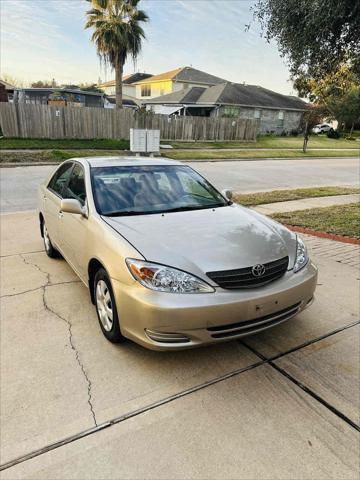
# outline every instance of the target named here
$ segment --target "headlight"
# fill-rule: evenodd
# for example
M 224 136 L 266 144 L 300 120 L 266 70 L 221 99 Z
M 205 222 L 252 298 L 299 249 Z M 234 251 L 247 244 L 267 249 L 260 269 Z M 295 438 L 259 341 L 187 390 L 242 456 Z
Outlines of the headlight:
M 174 268 L 163 265 L 132 259 L 126 259 L 126 262 L 129 269 L 134 278 L 143 286 L 156 291 L 172 293 L 210 293 L 215 291 L 215 289 L 200 279 L 190 274 Z
M 309 259 L 306 247 L 303 241 L 297 236 L 297 245 L 296 258 L 294 266 L 294 273 L 298 272 L 300 270 L 307 264 Z

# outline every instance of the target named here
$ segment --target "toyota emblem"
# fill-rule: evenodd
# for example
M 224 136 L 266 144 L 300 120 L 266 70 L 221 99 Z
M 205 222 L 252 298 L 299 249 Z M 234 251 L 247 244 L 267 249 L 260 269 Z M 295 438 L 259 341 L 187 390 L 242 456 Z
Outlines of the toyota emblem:
M 260 277 L 264 275 L 265 273 L 265 269 L 264 265 L 260 264 L 258 264 L 252 267 L 252 272 L 253 276 L 258 277 Z

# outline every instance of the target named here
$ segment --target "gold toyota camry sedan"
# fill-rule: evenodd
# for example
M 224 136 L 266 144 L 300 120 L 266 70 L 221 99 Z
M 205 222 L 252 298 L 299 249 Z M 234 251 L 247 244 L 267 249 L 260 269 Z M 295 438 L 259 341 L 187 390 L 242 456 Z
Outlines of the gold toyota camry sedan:
M 238 338 L 265 330 L 292 318 L 311 304 L 317 280 L 317 269 L 309 259 L 304 243 L 296 234 L 268 218 L 232 202 L 229 189 L 221 193 L 192 168 L 178 162 L 148 158 L 75 158 L 62 163 L 39 189 L 39 213 L 40 229 L 47 255 L 51 257 L 62 255 L 89 289 L 91 300 L 95 306 L 102 332 L 109 341 L 116 342 L 130 339 L 148 348 L 159 350 L 181 349 Z

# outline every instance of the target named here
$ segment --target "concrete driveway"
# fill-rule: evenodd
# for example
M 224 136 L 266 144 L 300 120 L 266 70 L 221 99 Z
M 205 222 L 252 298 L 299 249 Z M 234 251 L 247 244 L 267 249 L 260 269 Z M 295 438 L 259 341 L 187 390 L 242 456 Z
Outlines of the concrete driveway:
M 306 158 L 308 159 L 279 160 L 269 159 L 261 160 L 210 162 L 188 162 L 191 166 L 205 176 L 219 189 L 228 188 L 241 192 L 249 192 L 289 188 L 334 185 L 358 185 L 360 163 L 358 158 Z M 29 167 L 0 168 L 1 212 L 11 212 L 31 210 L 36 208 L 36 194 L 38 186 L 56 166 L 37 166 Z
M 1 244 L 1 446 L 2 479 L 164 479 L 175 478 L 290 479 L 357 479 L 359 472 L 359 389 L 359 292 L 358 247 L 308 236 L 307 242 L 320 271 L 316 303 L 298 317 L 265 333 L 247 339 L 184 352 L 160 353 L 148 351 L 129 342 L 122 345 L 109 344 L 102 335 L 87 290 L 63 260 L 51 260 L 43 253 L 35 213 L 2 215 Z

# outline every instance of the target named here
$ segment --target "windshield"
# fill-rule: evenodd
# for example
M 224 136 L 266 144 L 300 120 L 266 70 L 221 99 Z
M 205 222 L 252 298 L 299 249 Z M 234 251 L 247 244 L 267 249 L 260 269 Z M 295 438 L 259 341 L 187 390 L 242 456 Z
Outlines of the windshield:
M 228 203 L 221 194 L 202 177 L 188 166 L 169 166 L 124 166 L 96 167 L 91 169 L 92 183 L 96 208 L 100 214 L 110 216 L 133 215 L 192 210 L 225 206 Z

